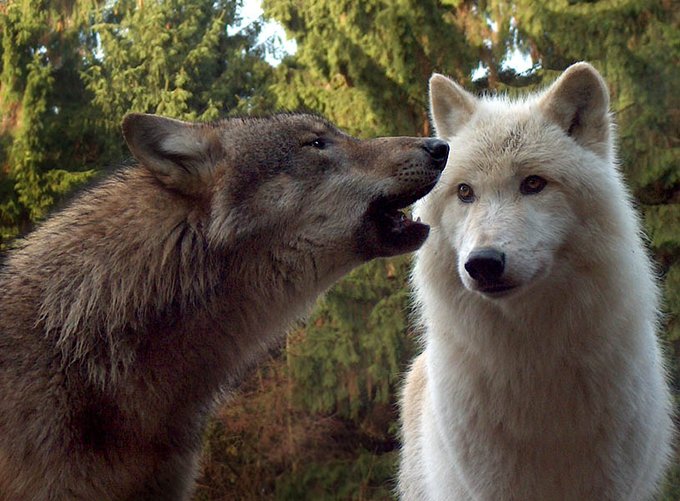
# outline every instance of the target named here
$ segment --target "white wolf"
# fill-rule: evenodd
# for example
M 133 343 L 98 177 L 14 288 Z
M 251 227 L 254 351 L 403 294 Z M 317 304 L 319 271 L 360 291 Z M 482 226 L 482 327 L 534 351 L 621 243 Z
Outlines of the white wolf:
M 670 456 L 672 429 L 670 396 L 655 330 L 658 318 L 658 290 L 633 205 L 616 165 L 607 85 L 589 63 L 574 64 L 545 92 L 516 102 L 505 98 L 476 98 L 442 75 L 434 74 L 430 81 L 431 114 L 438 135 L 448 140 L 453 151 L 438 187 L 419 203 L 415 213 L 432 224 L 431 236 L 417 255 L 413 279 L 425 335 L 425 350 L 409 371 L 403 396 L 403 448 L 398 487 L 403 498 L 417 500 L 645 500 L 654 495 Z

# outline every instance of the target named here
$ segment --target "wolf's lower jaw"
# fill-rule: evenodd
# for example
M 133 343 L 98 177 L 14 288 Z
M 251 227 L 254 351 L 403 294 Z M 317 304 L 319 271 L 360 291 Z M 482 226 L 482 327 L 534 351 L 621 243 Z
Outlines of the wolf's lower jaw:
M 398 248 L 404 246 L 404 248 L 409 248 L 413 245 L 421 246 L 428 234 L 430 227 L 424 223 L 410 219 L 407 215 L 398 210 L 390 210 L 386 212 L 375 215 L 380 241 L 387 243 L 393 248 Z
M 416 250 L 422 246 L 429 234 L 430 226 L 418 220 L 410 219 L 402 210 L 430 192 L 438 180 L 438 176 L 432 182 L 417 190 L 399 195 L 382 197 L 370 204 L 366 217 L 372 224 L 379 247 L 379 254 L 386 257 Z
M 414 224 L 421 224 L 429 227 L 429 226 L 421 222 L 419 217 L 417 221 L 411 219 L 403 212 L 396 209 L 394 212 L 391 211 L 384 214 L 386 222 L 391 226 L 391 231 L 396 234 L 407 231 L 408 227 Z

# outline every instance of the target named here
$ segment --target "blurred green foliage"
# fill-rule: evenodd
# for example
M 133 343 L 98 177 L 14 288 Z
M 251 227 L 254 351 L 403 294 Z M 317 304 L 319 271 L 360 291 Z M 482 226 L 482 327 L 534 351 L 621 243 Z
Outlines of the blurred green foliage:
M 177 118 L 210 120 L 231 114 L 261 112 L 272 108 L 273 99 L 267 88 L 273 70 L 264 60 L 264 47 L 257 44 L 259 25 L 255 24 L 229 36 L 227 29 L 237 22 L 237 0 L 182 0 L 160 1 L 124 0 L 107 1 L 81 0 L 11 0 L 0 6 L 0 30 L 2 65 L 0 69 L 0 195 L 0 246 L 44 217 L 49 209 L 74 187 L 80 185 L 98 171 L 121 160 L 127 154 L 119 132 L 123 114 L 131 111 L 159 113 Z

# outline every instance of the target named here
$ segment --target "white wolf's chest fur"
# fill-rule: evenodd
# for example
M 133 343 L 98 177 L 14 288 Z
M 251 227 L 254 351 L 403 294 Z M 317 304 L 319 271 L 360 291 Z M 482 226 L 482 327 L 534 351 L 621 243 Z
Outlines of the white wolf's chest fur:
M 466 303 L 465 311 L 426 312 L 431 321 L 425 350 L 429 405 L 422 413 L 421 447 L 427 493 L 431 499 L 632 499 L 645 499 L 657 464 L 663 461 L 666 391 L 659 370 L 659 359 L 651 329 L 641 336 L 627 336 L 637 319 L 622 320 L 605 311 L 590 313 L 602 316 L 601 332 L 586 332 L 598 324 L 585 317 L 577 328 L 578 340 L 565 327 L 569 319 L 540 314 L 513 326 L 513 319 L 495 311 L 481 297 Z M 611 483 L 613 471 L 621 478 L 618 485 Z M 549 304 L 544 304 L 545 312 L 556 312 Z M 558 307 L 567 311 L 570 307 L 562 301 Z M 553 294 L 554 300 L 564 299 L 563 294 Z M 421 296 L 432 292 L 420 289 Z M 650 468 L 648 475 L 640 468 Z

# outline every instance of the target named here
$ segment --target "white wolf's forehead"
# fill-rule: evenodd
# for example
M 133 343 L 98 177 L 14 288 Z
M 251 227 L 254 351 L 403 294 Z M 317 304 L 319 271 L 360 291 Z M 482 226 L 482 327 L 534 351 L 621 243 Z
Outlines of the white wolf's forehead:
M 486 172 L 502 166 L 505 170 L 509 164 L 515 165 L 534 164 L 550 161 L 560 140 L 560 133 L 550 126 L 532 108 L 505 106 L 494 110 L 481 110 L 473 116 L 470 122 L 462 128 L 459 134 L 450 139 L 453 151 L 451 165 L 477 171 Z

